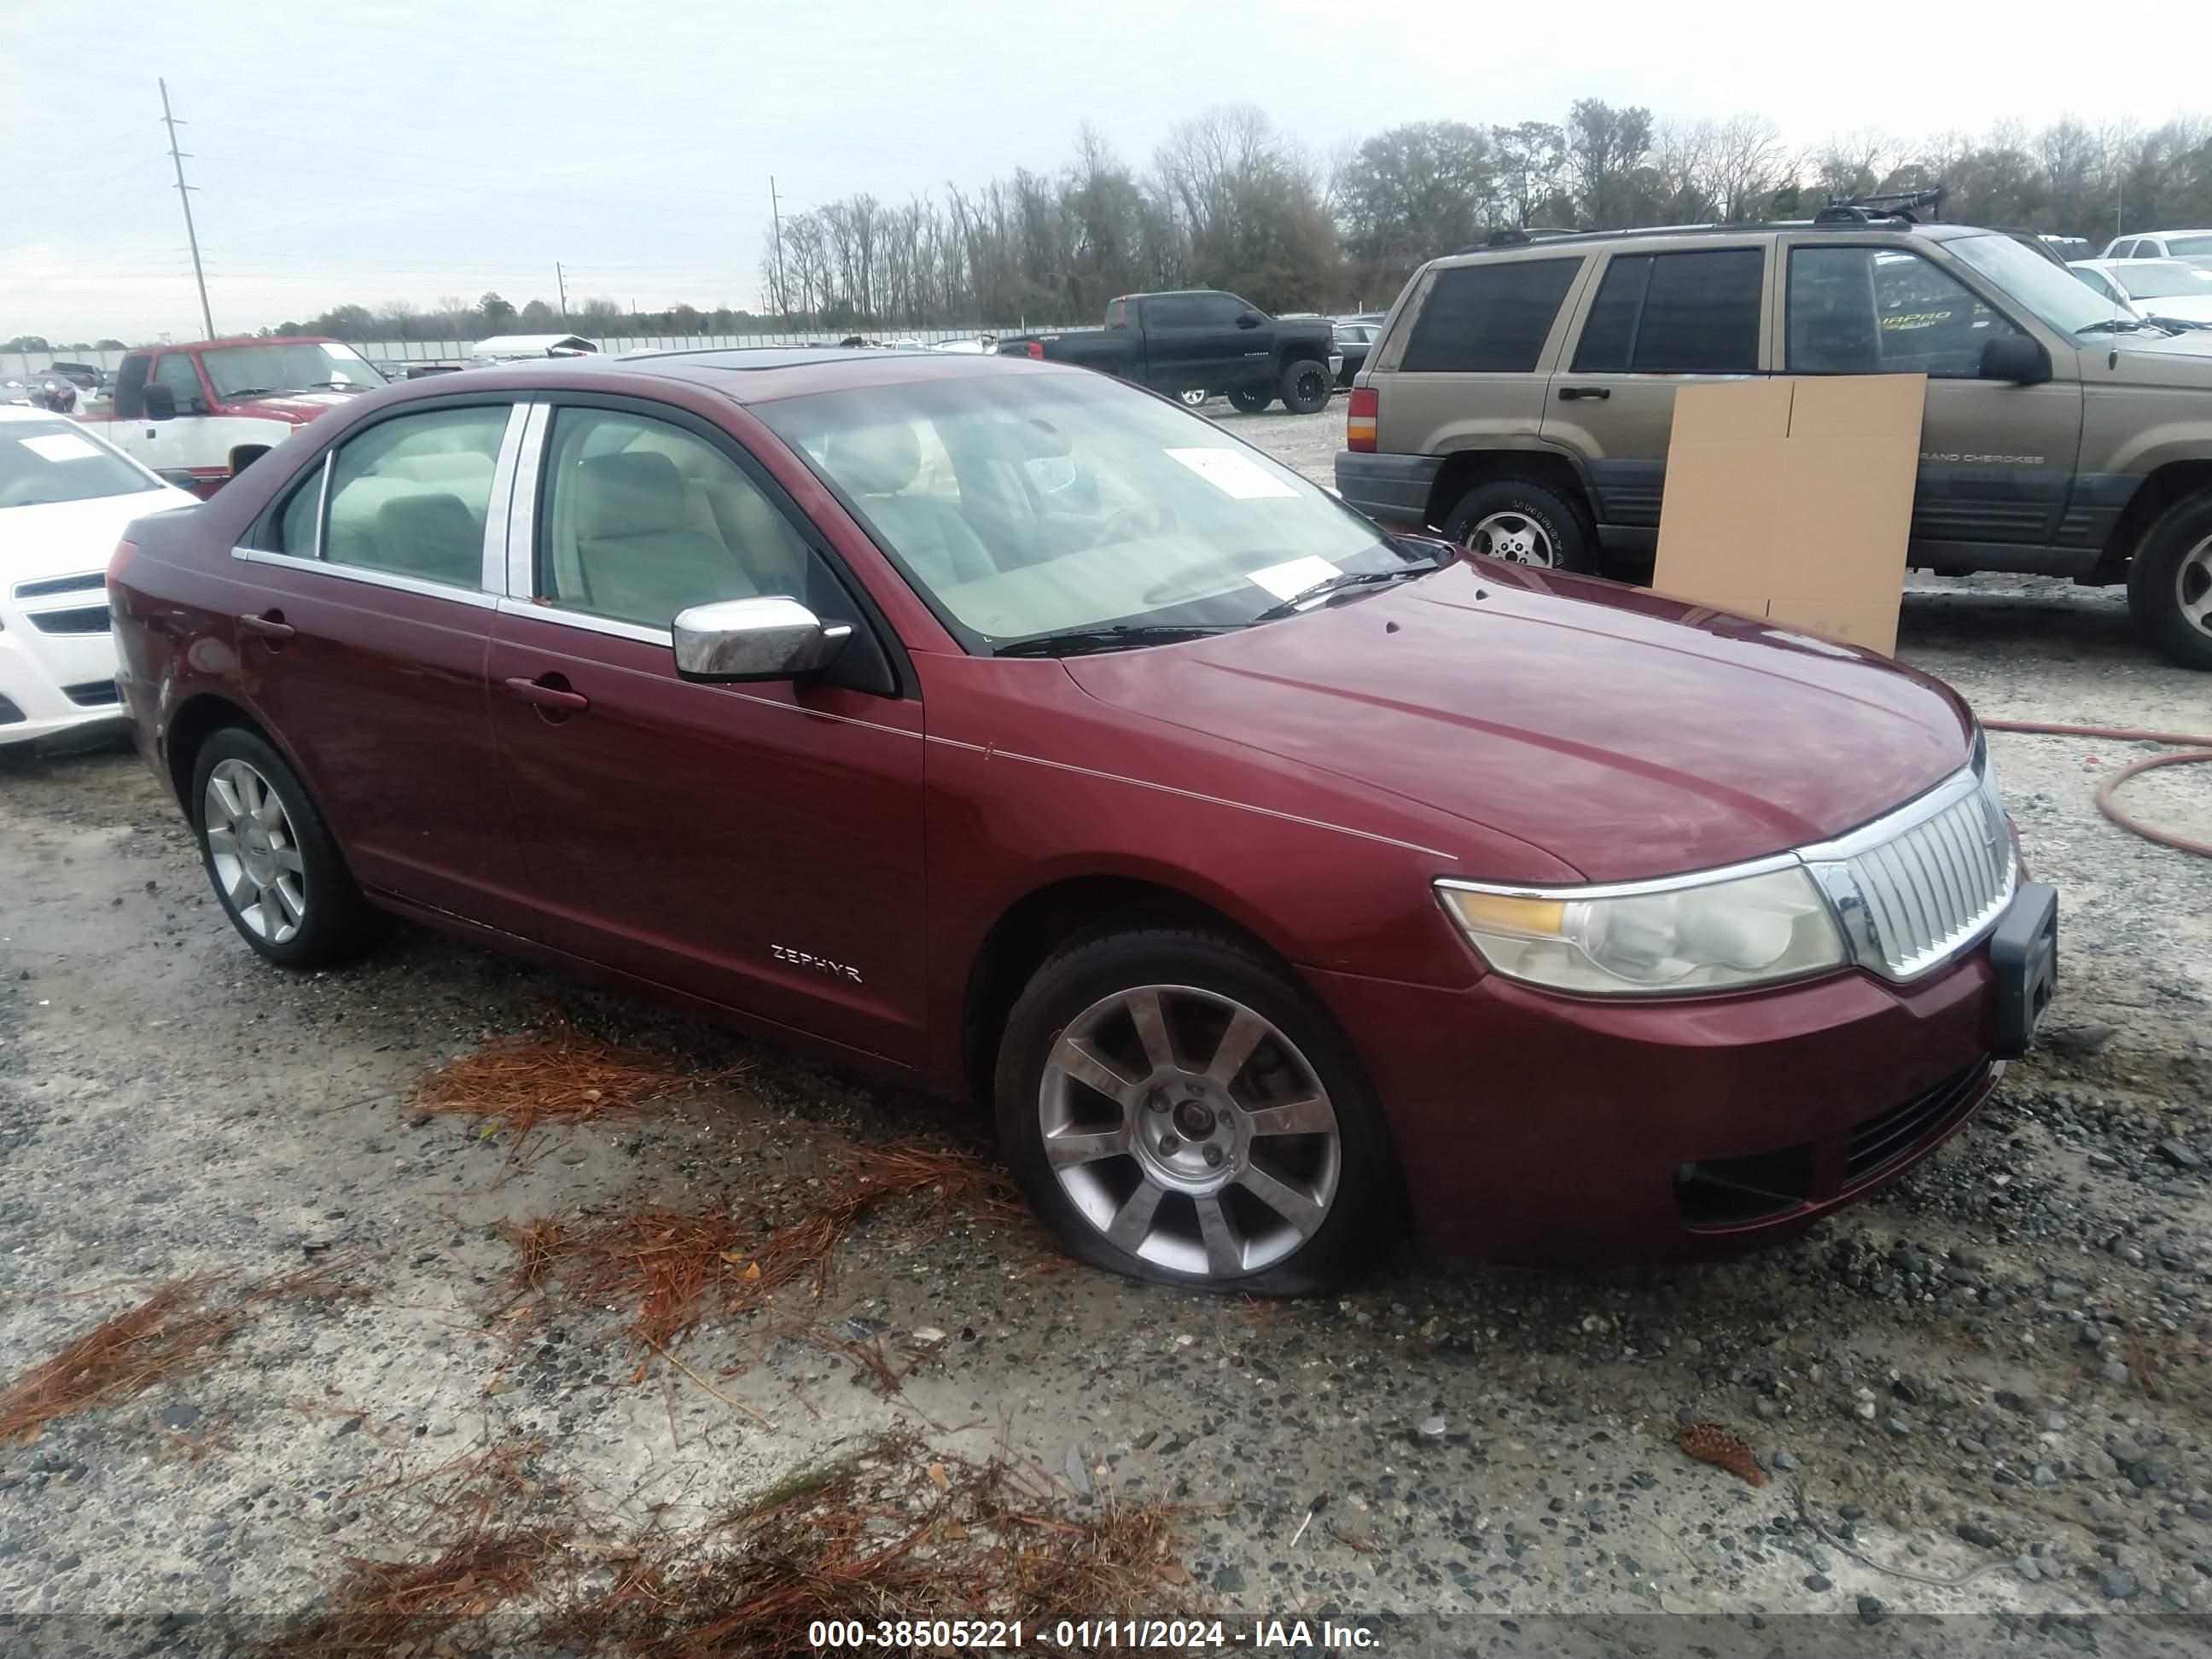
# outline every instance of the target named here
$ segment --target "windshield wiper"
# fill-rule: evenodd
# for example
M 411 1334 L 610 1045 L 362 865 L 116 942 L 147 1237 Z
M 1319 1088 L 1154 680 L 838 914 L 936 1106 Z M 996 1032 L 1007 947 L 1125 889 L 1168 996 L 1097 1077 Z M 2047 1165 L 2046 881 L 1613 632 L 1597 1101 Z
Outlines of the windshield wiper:
M 263 386 L 248 386 L 248 387 L 228 389 L 221 392 L 219 395 L 226 398 L 234 398 L 271 395 L 273 388 Z
M 1001 657 L 1060 657 L 1180 641 L 1236 630 L 1235 626 L 1177 624 L 1124 624 L 1106 628 L 1076 629 L 1033 636 L 996 647 L 993 654 Z
M 1251 620 L 1254 624 L 1280 619 L 1297 613 L 1334 593 L 1355 588 L 1396 582 L 1426 575 L 1441 568 L 1443 562 L 1375 572 L 1341 573 L 1301 591 L 1256 614 Z
M 2092 323 L 2076 331 L 2080 334 L 2089 334 L 2103 332 L 2129 333 L 2141 331 L 2148 325 L 2144 321 L 2115 317 Z

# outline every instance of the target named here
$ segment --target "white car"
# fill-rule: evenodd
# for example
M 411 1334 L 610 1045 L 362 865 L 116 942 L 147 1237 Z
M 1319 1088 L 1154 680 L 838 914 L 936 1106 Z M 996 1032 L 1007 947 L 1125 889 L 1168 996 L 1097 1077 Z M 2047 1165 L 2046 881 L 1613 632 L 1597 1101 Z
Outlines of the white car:
M 2152 319 L 2172 319 L 2189 323 L 2212 324 L 2212 270 L 2183 260 L 2142 258 L 2079 261 L 2069 267 L 2087 284 L 2106 297 L 2124 302 L 2136 313 Z
M 2104 260 L 2184 258 L 2196 259 L 2212 259 L 2212 228 L 2132 234 L 2113 239 L 2104 250 Z
M 106 567 L 126 525 L 143 515 L 198 506 L 198 497 L 177 489 L 66 416 L 36 409 L 0 406 L 0 747 L 18 745 L 122 722 L 105 583 Z

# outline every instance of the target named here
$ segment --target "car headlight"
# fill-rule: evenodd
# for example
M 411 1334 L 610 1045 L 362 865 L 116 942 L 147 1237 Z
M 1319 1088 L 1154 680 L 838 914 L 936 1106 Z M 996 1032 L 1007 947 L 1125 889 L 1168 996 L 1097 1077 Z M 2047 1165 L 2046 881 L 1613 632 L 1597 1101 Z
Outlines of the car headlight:
M 1766 984 L 1840 968 L 1850 959 L 1827 903 L 1802 865 L 1731 877 L 1618 887 L 1501 892 L 1440 880 L 1436 890 L 1445 908 L 1486 964 L 1504 975 L 1559 990 L 1595 995 L 1645 995 Z

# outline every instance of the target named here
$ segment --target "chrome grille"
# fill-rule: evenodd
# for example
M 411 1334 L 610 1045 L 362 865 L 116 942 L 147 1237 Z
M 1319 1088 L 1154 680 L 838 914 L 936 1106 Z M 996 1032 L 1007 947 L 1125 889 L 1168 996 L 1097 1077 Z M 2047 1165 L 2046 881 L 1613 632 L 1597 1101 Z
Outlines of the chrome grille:
M 1835 903 L 1857 959 L 1895 981 L 1911 979 L 1950 958 L 1992 924 L 2012 896 L 2019 878 L 2007 816 L 1993 773 L 1978 748 L 1972 767 L 1936 791 L 1837 844 L 1804 850 L 1803 856 Z

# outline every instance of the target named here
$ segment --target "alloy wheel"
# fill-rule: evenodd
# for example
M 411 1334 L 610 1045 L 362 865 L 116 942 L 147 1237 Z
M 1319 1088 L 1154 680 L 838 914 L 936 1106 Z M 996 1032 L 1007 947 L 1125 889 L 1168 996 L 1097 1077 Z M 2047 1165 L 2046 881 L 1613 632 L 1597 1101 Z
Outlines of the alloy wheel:
M 296 938 L 307 916 L 305 870 L 295 830 L 279 796 L 261 773 L 243 759 L 228 758 L 217 763 L 209 775 L 202 813 L 208 851 L 216 882 L 242 925 L 271 945 L 283 945 Z
M 2199 631 L 2212 634 L 2212 537 L 2209 537 L 2185 555 L 2178 565 L 2175 576 L 2177 606 L 2184 620 Z
M 1254 1273 L 1293 1254 L 1321 1228 L 1336 1196 L 1343 1156 L 1335 1109 L 1315 1068 L 1288 1037 L 1260 1013 L 1226 996 L 1188 986 L 1148 985 L 1115 994 L 1085 1008 L 1059 1035 L 1045 1065 L 1037 1099 L 1043 1150 L 1062 1190 L 1085 1220 L 1116 1248 L 1157 1267 L 1218 1280 Z
M 1194 409 L 1202 407 L 1208 398 L 1209 393 L 1202 389 L 1187 389 L 1176 394 L 1179 401 L 1187 407 Z
M 1542 525 L 1527 514 L 1510 510 L 1492 513 L 1477 522 L 1468 533 L 1466 544 L 1477 553 L 1510 562 L 1550 568 L 1556 564 L 1556 553 L 1551 537 Z

